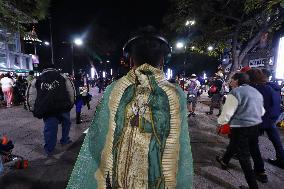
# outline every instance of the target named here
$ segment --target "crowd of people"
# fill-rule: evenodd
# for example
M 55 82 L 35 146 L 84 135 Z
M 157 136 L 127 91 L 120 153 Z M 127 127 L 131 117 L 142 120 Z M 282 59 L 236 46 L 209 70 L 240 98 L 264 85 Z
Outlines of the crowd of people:
M 25 98 L 25 92 L 29 83 L 30 83 L 34 76 L 34 72 L 30 71 L 28 76 L 26 77 L 25 77 L 21 75 L 14 75 L 13 77 L 11 73 L 1 74 L 0 77 L 0 88 L 1 86 L 0 95 L 0 101 L 2 102 L 6 102 L 6 107 L 9 108 L 13 106 L 11 105 L 17 105 L 24 104 Z
M 265 69 L 249 68 L 245 68 L 234 74 L 232 78 L 226 83 L 224 76 L 220 71 L 216 73 L 214 78 L 208 84 L 208 95 L 211 99 L 210 110 L 205 114 L 212 115 L 215 107 L 219 110 L 218 116 L 218 121 L 219 127 L 229 126 L 230 130 L 229 135 L 230 140 L 226 152 L 221 156 L 217 156 L 216 159 L 220 164 L 223 169 L 228 169 L 229 162 L 233 156 L 238 159 L 250 189 L 254 189 L 258 188 L 256 180 L 265 183 L 269 181 L 265 171 L 264 162 L 259 148 L 258 137 L 265 132 L 274 147 L 276 154 L 275 159 L 266 160 L 273 165 L 284 169 L 284 149 L 281 141 L 279 132 L 276 126 L 277 122 L 281 121 L 281 108 L 283 110 L 283 88 L 276 82 L 269 81 L 271 75 L 269 71 Z M 198 96 L 202 93 L 202 88 L 195 74 L 192 74 L 190 78 L 186 79 L 182 86 L 180 80 L 176 80 L 183 88 L 187 96 L 188 116 L 195 116 L 194 112 Z M 251 165 L 250 156 L 253 158 L 253 166 Z
M 96 82 L 90 83 L 86 75 L 79 73 L 72 77 L 62 74 L 51 65 L 44 69 L 40 76 L 35 78 L 31 71 L 26 79 L 20 76 L 15 80 L 9 75 L 3 75 L 0 81 L 4 98 L 8 107 L 15 103 L 16 95 L 21 95 L 19 102 L 23 102 L 26 95 L 27 99 L 25 106 L 38 118 L 43 120 L 44 150 L 48 157 L 52 157 L 57 141 L 58 124 L 62 124 L 62 135 L 60 142 L 63 146 L 72 142 L 69 136 L 71 123 L 70 118 L 70 112 L 74 104 L 76 108 L 76 124 L 82 123 L 81 116 L 82 108 L 85 104 L 90 109 L 90 101 L 93 96 L 89 93 L 91 85 L 99 87 L 99 93 L 104 92 L 102 100 L 96 109 L 95 116 L 87 134 L 70 179 L 67 188 L 102 188 L 106 186 L 110 188 L 192 188 L 193 174 L 193 166 L 189 135 L 188 134 L 188 117 L 196 117 L 195 111 L 199 96 L 205 91 L 211 99 L 209 110 L 205 113 L 209 116 L 213 114 L 215 107 L 219 110 L 217 115 L 218 129 L 226 126 L 230 128 L 228 134 L 230 141 L 224 154 L 216 157 L 217 161 L 223 169 L 229 169 L 229 162 L 234 156 L 238 159 L 250 189 L 258 189 L 257 179 L 265 184 L 268 180 L 257 138 L 265 132 L 276 150 L 276 159 L 267 159 L 270 164 L 284 169 L 284 150 L 276 124 L 281 114 L 281 88 L 276 83 L 268 81 L 270 75 L 266 69 L 246 69 L 235 73 L 227 84 L 222 72 L 218 71 L 209 82 L 199 81 L 196 73 L 187 78 L 177 78 L 175 82 L 181 86 L 181 88 L 165 80 L 163 70 L 164 58 L 170 51 L 170 46 L 165 38 L 154 32 L 151 28 L 147 28 L 129 40 L 125 45 L 123 50 L 130 56 L 129 60 L 133 67 L 128 74 L 115 82 L 99 77 Z M 253 160 L 253 167 L 250 160 L 251 156 Z

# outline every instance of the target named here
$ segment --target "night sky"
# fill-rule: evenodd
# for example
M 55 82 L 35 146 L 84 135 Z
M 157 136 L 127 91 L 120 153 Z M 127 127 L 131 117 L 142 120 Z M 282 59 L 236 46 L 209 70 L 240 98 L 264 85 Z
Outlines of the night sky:
M 120 64 L 122 56 L 122 47 L 132 33 L 140 27 L 151 25 L 155 26 L 158 30 L 162 30 L 167 27 L 163 21 L 163 17 L 169 12 L 170 6 L 169 0 L 142 0 L 138 1 L 132 0 L 119 1 L 103 0 L 83 0 L 79 1 L 71 0 L 51 0 L 51 4 L 49 12 L 49 17 L 51 17 L 54 52 L 54 58 L 56 67 L 61 69 L 65 72 L 71 73 L 72 57 L 74 61 L 75 72 L 81 70 L 89 72 L 92 64 L 99 70 L 110 71 L 111 68 L 117 72 L 126 73 L 128 69 Z M 207 56 L 202 56 L 194 54 L 188 54 L 186 59 L 187 63 L 186 70 L 186 74 L 197 73 L 201 74 L 206 71 L 214 73 L 218 63 L 217 59 L 211 58 Z M 42 41 L 50 41 L 49 23 L 48 19 L 36 23 L 36 30 L 39 37 Z M 185 59 L 184 54 L 173 54 L 171 61 L 168 66 L 174 69 L 175 74 L 183 73 L 184 69 L 183 63 Z M 51 55 L 50 48 L 42 46 L 38 46 L 38 52 L 40 59 L 40 67 L 51 61 Z M 82 37 L 85 44 L 81 47 L 75 47 L 73 57 L 70 42 L 76 37 Z M 179 34 L 175 34 L 177 40 Z M 106 63 L 108 59 L 111 63 Z
M 49 15 L 51 18 L 53 39 L 55 55 L 55 62 L 57 66 L 70 71 L 71 51 L 70 45 L 66 44 L 62 44 L 62 42 L 70 42 L 76 37 L 82 37 L 85 43 L 84 48 L 75 48 L 75 67 L 80 68 L 85 68 L 89 63 L 89 54 L 97 54 L 104 61 L 110 58 L 112 66 L 117 66 L 122 55 L 122 47 L 129 37 L 130 34 L 138 28 L 143 26 L 152 25 L 159 29 L 163 27 L 162 19 L 168 8 L 167 0 L 142 0 L 138 1 L 132 0 L 121 1 L 101 0 L 83 0 L 79 1 L 69 0 L 52 0 Z M 49 36 L 49 24 L 48 19 L 40 22 L 36 26 L 38 37 L 44 41 L 50 41 Z M 43 63 L 49 60 L 50 53 L 42 47 L 41 54 L 41 62 Z M 94 59 L 95 62 L 99 60 Z

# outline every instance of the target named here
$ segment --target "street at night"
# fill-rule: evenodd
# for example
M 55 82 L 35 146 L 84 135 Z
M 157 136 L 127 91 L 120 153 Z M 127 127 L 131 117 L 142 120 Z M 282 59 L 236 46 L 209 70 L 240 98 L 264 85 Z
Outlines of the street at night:
M 85 122 L 81 125 L 75 125 L 74 115 L 72 118 L 72 126 L 70 136 L 75 142 L 69 146 L 63 147 L 58 143 L 56 149 L 57 150 L 56 159 L 52 164 L 47 166 L 44 164 L 46 160 L 43 149 L 42 121 L 32 117 L 31 113 L 26 112 L 22 107 L 16 107 L 9 109 L 9 113 L 6 109 L 1 109 L 1 115 L 5 115 L 1 120 L 1 133 L 5 133 L 9 137 L 13 138 L 15 145 L 14 153 L 22 155 L 29 160 L 29 168 L 24 170 L 20 170 L 9 168 L 5 171 L 5 175 L 0 179 L 0 187 L 4 189 L 29 189 L 33 188 L 52 189 L 58 189 L 65 188 L 70 175 L 85 134 L 83 134 L 90 124 L 97 102 L 102 95 L 95 94 L 94 98 L 91 103 L 92 110 L 84 109 L 84 116 Z M 204 112 L 209 108 L 199 102 L 197 112 L 197 116 L 189 119 L 189 134 L 190 132 L 194 164 L 194 188 L 199 189 L 211 188 L 226 189 L 236 188 L 240 184 L 245 184 L 245 181 L 241 174 L 241 170 L 236 159 L 232 161 L 233 169 L 226 171 L 222 170 L 215 161 L 215 155 L 223 152 L 228 142 L 227 137 L 216 135 L 216 116 L 207 117 Z M 270 183 L 261 185 L 260 189 L 277 189 L 281 188 L 284 180 L 283 170 L 274 167 L 266 163 L 266 166 Z M 264 158 L 274 157 L 274 151 L 272 146 L 266 136 L 260 138 L 260 142 L 261 150 Z M 199 100 L 202 102 L 208 102 L 208 98 L 203 97 Z M 284 140 L 284 131 L 281 131 L 282 139 L 282 143 Z M 72 110 L 73 115 L 76 114 Z
M 280 189 L 284 188 L 284 22 L 284 0 L 151 0 L 127 0 L 123 1 L 105 0 L 87 0 L 81 1 L 59 0 L 0 0 L 0 189 Z

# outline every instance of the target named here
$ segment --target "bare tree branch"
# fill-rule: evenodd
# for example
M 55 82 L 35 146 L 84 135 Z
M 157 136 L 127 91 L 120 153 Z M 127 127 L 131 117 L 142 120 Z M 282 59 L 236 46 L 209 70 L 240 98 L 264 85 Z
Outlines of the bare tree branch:
M 284 14 L 281 14 L 279 18 L 275 19 L 271 19 L 270 22 L 266 23 L 263 25 L 261 30 L 248 42 L 246 46 L 241 53 L 239 58 L 239 62 L 242 63 L 243 60 L 247 53 L 258 43 L 260 39 L 262 34 L 265 32 L 266 32 L 271 28 L 278 24 L 282 23 L 284 20 Z

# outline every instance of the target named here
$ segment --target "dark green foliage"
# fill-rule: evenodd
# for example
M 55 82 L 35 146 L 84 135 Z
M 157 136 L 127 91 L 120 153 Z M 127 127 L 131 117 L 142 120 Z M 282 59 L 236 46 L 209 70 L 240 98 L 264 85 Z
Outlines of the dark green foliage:
M 269 32 L 268 33 L 272 34 L 282 25 L 284 18 L 284 9 L 283 11 L 284 0 L 201 0 L 179 0 L 177 1 L 171 0 L 172 4 L 172 9 L 164 19 L 164 21 L 169 27 L 169 33 L 179 33 L 186 29 L 190 32 L 196 32 L 199 34 L 187 40 L 189 44 L 187 44 L 188 47 L 195 46 L 194 51 L 201 53 L 209 53 L 209 55 L 217 56 L 218 54 L 222 53 L 224 49 L 229 47 L 231 50 L 233 60 L 233 64 L 241 64 L 245 55 L 260 41 L 261 34 Z M 186 20 L 195 20 L 197 24 L 186 28 L 185 24 Z M 214 51 L 209 52 L 206 48 L 210 45 L 214 45 Z M 190 47 L 188 50 L 192 50 Z M 235 66 L 236 69 L 239 66 Z
M 0 0 L 0 27 L 4 27 L 10 29 L 8 30 L 17 31 L 24 31 L 24 24 L 37 22 L 37 21 L 45 18 L 47 14 L 49 6 L 50 0 Z

